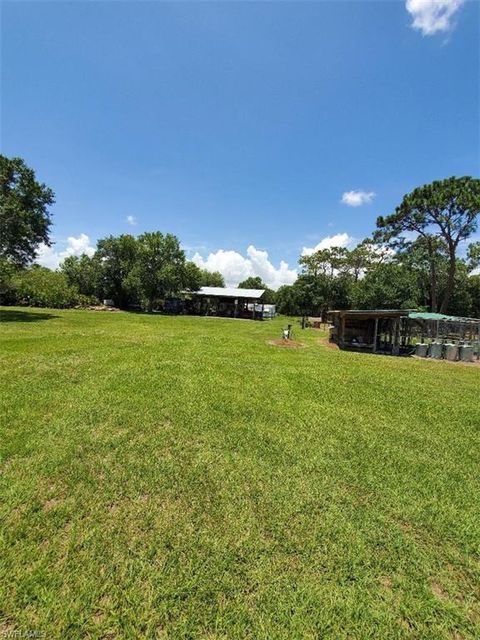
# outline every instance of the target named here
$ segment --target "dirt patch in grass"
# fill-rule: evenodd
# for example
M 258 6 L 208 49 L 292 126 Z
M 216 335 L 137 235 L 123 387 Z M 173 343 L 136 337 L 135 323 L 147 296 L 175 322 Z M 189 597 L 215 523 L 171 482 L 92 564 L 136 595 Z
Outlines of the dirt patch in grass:
M 382 587 L 387 591 L 392 591 L 393 583 L 391 578 L 387 576 L 381 576 L 379 581 Z
M 77 306 L 76 309 L 81 309 L 91 311 L 100 311 L 115 312 L 119 312 L 120 310 L 119 308 L 107 306 L 105 305 L 90 305 L 86 307 Z
M 442 601 L 444 601 L 449 600 L 448 595 L 440 585 L 436 582 L 432 582 L 431 585 L 431 589 L 434 596 L 438 599 Z
M 335 343 L 330 341 L 327 337 L 323 337 L 318 339 L 318 344 L 333 350 L 339 350 L 339 346 Z
M 268 343 L 269 345 L 287 348 L 300 348 L 304 347 L 304 344 L 294 340 L 278 339 L 276 340 L 269 340 Z
M 44 511 L 49 511 L 56 508 L 59 503 L 60 505 L 61 500 L 56 498 L 51 498 L 44 502 L 43 507 Z

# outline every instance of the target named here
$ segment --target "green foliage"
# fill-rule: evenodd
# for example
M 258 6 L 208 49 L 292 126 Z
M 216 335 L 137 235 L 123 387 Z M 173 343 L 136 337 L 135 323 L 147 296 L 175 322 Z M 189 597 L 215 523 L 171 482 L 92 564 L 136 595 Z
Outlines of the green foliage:
M 37 307 L 64 308 L 68 308 L 88 301 L 80 297 L 77 289 L 70 285 L 65 275 L 59 272 L 55 272 L 43 267 L 36 265 L 18 272 L 14 279 L 13 288 L 15 292 L 15 298 L 21 304 Z
M 428 308 L 437 311 L 441 299 L 441 310 L 464 315 L 475 307 L 470 291 L 466 270 L 473 270 L 480 262 L 480 250 L 475 242 L 469 246 L 467 263 L 456 256 L 458 245 L 475 231 L 480 207 L 480 181 L 469 178 L 454 178 L 423 187 L 406 196 L 394 216 L 378 219 L 378 230 L 372 239 L 366 239 L 352 250 L 342 247 L 330 247 L 300 258 L 303 274 L 292 287 L 277 291 L 278 309 L 286 313 L 319 315 L 329 308 L 370 307 Z M 416 239 L 406 241 L 404 232 L 416 232 Z
M 74 287 L 82 294 L 88 296 L 95 296 L 99 294 L 101 279 L 101 263 L 97 255 L 93 257 L 84 254 L 80 256 L 70 256 L 65 259 L 60 267 L 70 285 Z
M 369 309 L 414 309 L 419 306 L 417 280 L 414 273 L 400 264 L 388 263 L 378 266 L 374 269 L 367 272 L 364 278 L 358 283 L 355 293 L 355 307 Z
M 264 289 L 266 286 L 258 275 L 254 277 L 249 277 L 244 280 L 238 284 L 238 288 L 247 289 Z
M 98 287 L 100 299 L 113 299 L 116 305 L 123 309 L 138 301 L 138 283 L 132 272 L 137 263 L 138 251 L 138 243 L 134 236 L 127 234 L 116 237 L 110 236 L 98 241 L 95 257 L 100 265 Z
M 468 267 L 470 271 L 480 267 L 480 240 L 469 245 L 467 253 Z
M 83 294 L 89 296 L 95 295 L 99 299 L 113 299 L 117 306 L 124 308 L 141 303 L 150 310 L 161 305 L 165 297 L 177 295 L 186 290 L 193 291 L 199 288 L 205 275 L 194 263 L 186 260 L 177 237 L 171 234 L 164 235 L 159 232 L 141 234 L 137 239 L 131 235 L 112 236 L 99 240 L 95 254 L 91 258 L 85 255 L 66 258 L 60 268 L 70 284 Z
M 471 275 L 468 279 L 467 283 L 468 291 L 471 301 L 471 306 L 470 311 L 467 315 L 470 317 L 480 318 L 480 274 L 478 275 Z
M 151 312 L 155 305 L 167 297 L 174 296 L 186 288 L 199 288 L 200 274 L 198 268 L 192 263 L 186 264 L 185 255 L 176 236 L 169 234 L 164 235 L 159 232 L 147 232 L 138 237 L 138 248 L 137 259 L 134 271 L 134 276 L 138 283 L 138 288 L 141 298 L 145 300 L 147 309 Z
M 54 203 L 54 192 L 44 184 L 36 181 L 34 171 L 27 166 L 21 158 L 9 158 L 0 154 L 0 258 L 8 260 L 22 267 L 32 261 L 36 256 L 37 247 L 41 243 L 50 244 L 49 237 L 49 231 L 51 224 L 51 217 L 47 208 Z
M 203 269 L 201 272 L 200 287 L 204 286 L 217 287 L 225 287 L 225 281 L 223 275 L 217 271 L 213 272 Z
M 266 304 L 276 304 L 276 295 L 275 291 L 269 288 L 262 280 L 258 275 L 254 277 L 249 277 L 244 280 L 238 284 L 238 288 L 245 289 L 263 289 L 264 293 L 261 299 L 262 302 Z
M 332 248 L 321 249 L 309 255 L 301 256 L 299 263 L 305 273 L 314 277 L 321 276 L 332 276 L 336 273 L 346 270 L 348 263 L 348 257 L 349 253 L 347 249 L 342 247 L 330 247 Z
M 299 291 L 295 285 L 282 285 L 276 292 L 276 309 L 279 314 L 294 316 L 302 315 L 302 311 L 298 295 Z
M 458 260 L 456 270 L 454 288 L 449 307 L 449 312 L 454 315 L 466 317 L 475 317 L 480 306 L 480 298 L 475 286 L 477 276 L 469 275 L 469 270 L 466 262 Z
M 15 304 L 16 300 L 15 289 L 15 277 L 19 271 L 19 267 L 10 260 L 0 258 L 0 304 Z
M 184 290 L 191 291 L 197 291 L 202 285 L 203 272 L 194 262 L 190 261 L 186 261 L 183 268 L 182 282 L 182 286 Z
M 300 275 L 293 285 L 280 287 L 276 293 L 277 311 L 282 314 L 302 316 L 304 315 L 321 316 L 328 310 L 334 308 L 349 308 L 352 279 L 342 276 L 336 276 L 320 273 L 316 275 L 305 273 Z
M 444 241 L 439 237 L 429 234 L 417 236 L 414 240 L 410 241 L 400 238 L 394 242 L 396 250 L 395 262 L 411 270 L 417 279 L 418 296 L 424 306 L 434 312 L 438 312 L 438 302 L 444 293 L 447 282 L 448 266 L 448 253 Z
M 458 246 L 460 242 L 468 239 L 476 231 L 480 209 L 480 180 L 466 176 L 459 178 L 453 177 L 423 186 L 404 196 L 402 203 L 396 209 L 393 215 L 377 218 L 378 233 L 376 237 L 384 241 L 394 240 L 406 232 L 415 233 L 426 238 L 434 236 L 443 242 L 448 256 L 447 282 L 440 308 L 441 313 L 447 312 L 454 288 Z
M 279 301 L 279 309 L 281 313 L 289 312 L 298 315 L 305 315 L 322 316 L 330 309 L 339 309 L 348 308 L 351 304 L 354 285 L 363 270 L 372 259 L 372 252 L 366 241 L 352 251 L 342 247 L 333 247 L 317 251 L 310 255 L 302 256 L 299 261 L 302 268 L 302 273 L 292 287 L 295 291 L 291 294 L 285 295 L 285 290 L 276 296 Z
M 265 290 L 263 295 L 260 301 L 266 304 L 276 304 L 276 292 L 272 289 L 268 287 L 264 287 Z

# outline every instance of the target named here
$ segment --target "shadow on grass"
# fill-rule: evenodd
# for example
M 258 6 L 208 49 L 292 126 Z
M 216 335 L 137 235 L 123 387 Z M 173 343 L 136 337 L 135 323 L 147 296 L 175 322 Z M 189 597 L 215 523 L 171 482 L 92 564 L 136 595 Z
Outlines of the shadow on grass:
M 13 310 L 8 310 L 4 309 L 0 311 L 0 323 L 9 322 L 34 322 L 53 319 L 60 317 L 49 313 L 41 312 L 36 312 Z

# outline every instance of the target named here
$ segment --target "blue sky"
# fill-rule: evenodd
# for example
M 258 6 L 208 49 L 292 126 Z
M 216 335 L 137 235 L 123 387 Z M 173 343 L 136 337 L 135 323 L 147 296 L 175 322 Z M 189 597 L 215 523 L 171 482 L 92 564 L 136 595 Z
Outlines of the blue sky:
M 202 265 L 222 270 L 231 284 L 254 272 L 274 286 L 294 280 L 300 253 L 321 243 L 353 243 L 372 232 L 377 215 L 390 213 L 408 190 L 437 178 L 479 174 L 479 3 L 456 0 L 347 1 L 343 2 L 3 2 L 2 12 L 2 80 L 1 153 L 21 156 L 56 193 L 53 231 L 54 249 L 42 249 L 41 261 L 54 267 L 63 256 L 90 249 L 104 235 L 157 230 L 178 234 L 189 256 Z

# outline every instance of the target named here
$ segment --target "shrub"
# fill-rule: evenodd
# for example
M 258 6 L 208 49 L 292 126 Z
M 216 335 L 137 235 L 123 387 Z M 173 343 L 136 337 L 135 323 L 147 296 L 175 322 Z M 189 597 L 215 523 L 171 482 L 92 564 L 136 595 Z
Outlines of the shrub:
M 19 268 L 10 261 L 5 259 L 0 259 L 0 304 L 4 305 L 15 304 L 16 299 L 15 290 L 15 278 L 19 270 Z
M 77 294 L 76 306 L 81 307 L 88 307 L 93 305 L 97 305 L 100 303 L 99 302 L 95 296 L 82 294 Z
M 44 267 L 34 266 L 17 274 L 15 278 L 14 286 L 16 302 L 24 305 L 40 307 L 63 308 L 72 307 L 80 303 L 85 296 L 80 297 L 77 290 L 68 283 L 67 279 L 63 273 L 52 271 Z

